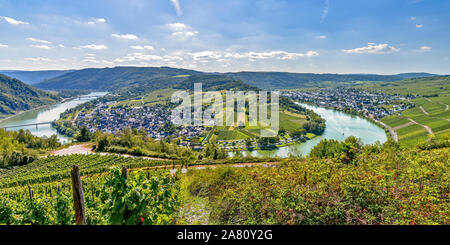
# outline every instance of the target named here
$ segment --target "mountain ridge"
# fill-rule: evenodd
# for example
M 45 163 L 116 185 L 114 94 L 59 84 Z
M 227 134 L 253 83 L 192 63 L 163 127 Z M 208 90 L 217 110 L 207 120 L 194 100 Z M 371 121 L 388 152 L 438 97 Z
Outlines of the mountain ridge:
M 262 89 L 288 89 L 327 86 L 339 84 L 345 85 L 349 83 L 373 81 L 374 82 L 389 82 L 412 78 L 433 76 L 436 74 L 424 73 L 402 73 L 394 75 L 363 74 L 303 73 L 275 72 L 248 72 L 250 71 L 221 73 L 203 72 L 186 69 L 166 67 L 144 67 L 121 66 L 110 68 L 90 68 L 69 72 L 42 82 L 35 84 L 36 87 L 47 90 L 81 89 L 109 91 L 120 90 L 130 87 L 137 91 L 141 87 L 158 89 L 170 87 L 184 80 L 184 78 L 194 75 L 200 76 L 209 75 L 224 75 Z
M 59 96 L 42 91 L 24 83 L 19 80 L 0 74 L 0 118 L 7 116 L 12 115 L 20 111 L 24 111 L 39 107 L 40 106 L 51 104 L 60 100 Z

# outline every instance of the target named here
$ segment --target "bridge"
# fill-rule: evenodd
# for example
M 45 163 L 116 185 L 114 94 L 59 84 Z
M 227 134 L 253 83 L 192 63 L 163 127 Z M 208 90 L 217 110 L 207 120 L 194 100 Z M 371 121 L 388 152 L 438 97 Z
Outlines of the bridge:
M 80 96 L 74 99 L 82 100 L 80 99 L 98 98 L 101 96 L 94 95 L 83 95 L 85 96 Z
M 51 122 L 41 122 L 39 123 L 24 124 L 20 125 L 14 125 L 2 127 L 0 128 L 7 129 L 14 128 L 25 127 L 32 126 L 36 126 L 36 130 L 37 129 L 39 125 L 50 125 L 53 123 Z

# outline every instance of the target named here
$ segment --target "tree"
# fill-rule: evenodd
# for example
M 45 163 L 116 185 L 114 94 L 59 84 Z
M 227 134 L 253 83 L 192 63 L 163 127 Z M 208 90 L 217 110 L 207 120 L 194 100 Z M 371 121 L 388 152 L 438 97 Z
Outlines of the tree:
M 91 140 L 91 134 L 87 128 L 85 127 L 83 127 L 80 132 L 80 134 L 76 137 L 77 141 L 82 142 L 87 142 Z

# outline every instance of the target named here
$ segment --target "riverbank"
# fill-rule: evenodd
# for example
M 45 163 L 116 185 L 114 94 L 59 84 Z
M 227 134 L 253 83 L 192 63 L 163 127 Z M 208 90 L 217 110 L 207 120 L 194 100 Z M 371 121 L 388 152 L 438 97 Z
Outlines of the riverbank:
M 59 102 L 47 105 L 43 105 L 32 109 L 23 111 L 19 111 L 19 112 L 5 118 L 1 119 L 0 120 L 0 124 L 5 121 L 10 119 L 21 115 L 28 112 L 32 112 L 38 110 L 45 109 L 43 108 L 49 107 L 53 105 L 55 105 L 62 102 L 62 101 L 63 100 L 59 101 Z
M 335 111 L 347 114 L 353 116 L 362 118 L 372 122 L 373 123 L 385 129 L 386 135 L 386 136 L 390 137 L 396 142 L 398 142 L 398 136 L 396 132 L 393 128 L 378 120 L 374 118 L 375 117 L 371 114 L 368 115 L 370 116 L 366 116 L 362 113 L 353 113 L 346 111 L 348 110 L 344 110 L 334 107 L 323 107 L 319 105 L 309 102 L 301 102 L 301 103 L 310 105 L 312 106 L 326 108 L 326 109 Z
M 77 100 L 78 96 L 62 99 L 57 103 L 52 103 L 48 105 L 43 105 L 39 107 L 29 110 L 20 112 L 2 119 L 0 122 L 0 129 L 3 125 L 3 127 L 20 125 L 38 125 L 40 127 L 28 126 L 17 127 L 9 130 L 14 130 L 16 131 L 21 129 L 28 130 L 34 135 L 40 137 L 50 137 L 53 135 L 57 135 L 58 139 L 63 143 L 71 143 L 71 138 L 70 138 L 58 133 L 51 125 L 39 125 L 44 122 L 48 122 L 60 119 L 60 114 L 79 105 L 85 103 L 94 99 L 95 98 L 89 98 Z M 102 96 L 107 93 L 98 93 L 94 92 L 89 94 L 90 95 Z
M 61 100 L 51 104 L 45 105 L 40 106 L 38 107 L 23 111 L 20 111 L 16 113 L 5 118 L 1 118 L 0 120 L 0 124 L 5 121 L 28 112 L 30 112 L 43 109 L 47 107 L 51 107 L 51 106 L 55 105 L 69 101 L 70 101 L 79 97 L 80 96 L 76 96 L 76 97 L 65 98 L 61 98 Z

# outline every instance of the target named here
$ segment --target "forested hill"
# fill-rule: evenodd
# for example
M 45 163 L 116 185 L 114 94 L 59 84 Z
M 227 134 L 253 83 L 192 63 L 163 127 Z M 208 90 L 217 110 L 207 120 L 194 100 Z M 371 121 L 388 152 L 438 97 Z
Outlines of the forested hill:
M 218 75 L 206 74 L 204 75 L 197 75 L 191 76 L 187 78 L 183 81 L 179 83 L 174 86 L 175 89 L 188 90 L 193 90 L 195 83 L 202 83 L 202 89 L 205 91 L 220 91 L 224 90 L 245 91 L 258 91 L 259 88 L 249 85 L 239 80 L 223 75 Z
M 441 76 L 437 74 L 423 73 L 403 73 L 396 75 L 399 76 L 405 79 L 418 78 L 424 78 L 428 77 Z
M 261 89 L 288 89 L 297 88 L 320 87 L 351 84 L 360 81 L 380 81 L 389 82 L 401 80 L 407 78 L 432 76 L 434 74 L 422 73 L 406 73 L 395 75 L 353 74 L 324 74 L 302 73 L 272 72 L 248 72 L 226 73 L 207 73 L 191 70 L 166 67 L 116 67 L 112 68 L 93 68 L 80 70 L 69 72 L 34 85 L 39 88 L 49 90 L 80 89 L 110 91 L 115 91 L 120 90 L 122 93 L 146 91 L 168 88 L 184 81 L 188 82 L 195 78 L 198 82 L 205 81 L 211 78 L 216 79 L 215 75 L 228 76 L 234 81 L 238 80 Z
M 39 90 L 16 79 L 11 78 L 7 76 L 0 74 L 0 118 L 13 114 L 17 112 L 32 109 L 44 105 L 53 103 L 61 99 L 58 96 Z
M 51 70 L 35 71 L 31 71 L 9 70 L 2 70 L 0 73 L 5 75 L 19 80 L 27 84 L 31 84 L 31 85 L 42 82 L 49 79 L 57 77 L 66 73 L 68 73 L 73 71 L 75 70 Z
M 264 89 L 284 89 L 303 88 L 323 86 L 331 86 L 338 83 L 342 84 L 360 81 L 395 81 L 402 80 L 404 77 L 393 75 L 384 75 L 362 74 L 324 74 L 302 73 L 272 72 L 240 72 L 236 73 L 226 73 L 231 77 L 241 80 L 246 83 Z
M 43 89 L 50 90 L 75 89 L 83 89 L 107 91 L 111 91 L 127 87 L 153 87 L 156 89 L 166 88 L 180 81 L 176 78 L 192 75 L 201 74 L 203 73 L 191 70 L 164 67 L 116 67 L 112 68 L 95 68 L 85 69 L 68 73 L 58 77 L 50 79 L 41 83 L 36 84 L 36 87 Z M 164 83 L 160 81 L 164 79 Z

